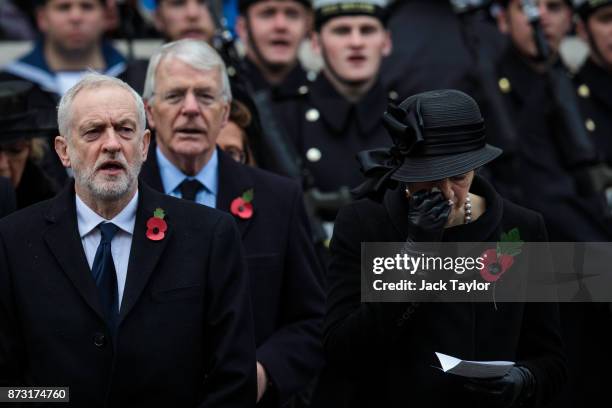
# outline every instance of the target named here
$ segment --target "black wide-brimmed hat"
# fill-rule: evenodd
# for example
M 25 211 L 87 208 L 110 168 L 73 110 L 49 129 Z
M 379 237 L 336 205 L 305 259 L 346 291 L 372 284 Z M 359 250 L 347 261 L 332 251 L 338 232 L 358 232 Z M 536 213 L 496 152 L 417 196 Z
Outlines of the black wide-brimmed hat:
M 7 142 L 22 138 L 43 137 L 53 136 L 57 135 L 57 122 L 55 109 L 33 108 L 32 91 L 33 87 L 32 83 L 25 81 L 5 81 L 0 83 L 0 143 Z
M 385 125 L 393 141 L 393 147 L 386 149 L 376 149 L 358 153 L 362 171 L 368 179 L 364 184 L 356 189 L 355 193 L 360 196 L 366 195 L 373 191 L 379 192 L 388 187 L 388 183 L 393 180 L 403 182 L 424 182 L 438 180 L 463 174 L 475 169 L 493 160 L 501 154 L 502 150 L 486 143 L 484 121 L 477 103 L 469 95 L 457 90 L 438 90 L 421 93 L 410 97 L 398 105 L 390 104 L 383 117 Z

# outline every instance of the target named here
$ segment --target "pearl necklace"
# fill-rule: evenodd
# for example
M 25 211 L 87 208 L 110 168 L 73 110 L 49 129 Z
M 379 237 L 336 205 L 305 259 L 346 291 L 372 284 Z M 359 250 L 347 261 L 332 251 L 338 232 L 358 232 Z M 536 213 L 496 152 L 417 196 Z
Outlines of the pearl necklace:
M 468 224 L 468 223 L 472 222 L 472 207 L 471 198 L 469 194 L 469 192 L 465 199 L 464 206 L 464 224 Z M 410 196 L 410 192 L 408 188 L 405 189 L 406 197 L 409 198 Z M 450 199 L 448 204 L 453 205 L 452 199 L 451 201 Z
M 468 192 L 468 194 L 464 203 L 464 224 L 469 224 L 472 220 L 472 208 L 471 199 Z

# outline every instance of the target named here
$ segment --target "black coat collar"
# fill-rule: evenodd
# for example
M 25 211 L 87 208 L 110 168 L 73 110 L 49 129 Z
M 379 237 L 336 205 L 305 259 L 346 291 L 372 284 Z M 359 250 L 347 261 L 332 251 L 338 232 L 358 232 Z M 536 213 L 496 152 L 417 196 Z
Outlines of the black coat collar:
M 217 209 L 227 212 L 233 215 L 243 238 L 246 233 L 253 220 L 258 216 L 258 192 L 255 188 L 252 171 L 250 167 L 236 162 L 229 156 L 224 153 L 221 149 L 217 148 L 218 154 L 218 170 L 219 177 L 217 203 Z M 244 219 L 237 216 L 231 212 L 231 204 L 233 200 L 242 196 L 248 189 L 253 189 L 254 197 L 251 203 L 253 207 L 253 213 L 250 219 Z
M 272 100 L 283 99 L 293 97 L 299 94 L 299 88 L 309 83 L 306 72 L 299 63 L 288 73 L 286 78 L 281 83 L 276 85 L 270 85 L 261 73 L 259 69 L 249 58 L 244 58 L 244 65 L 248 79 L 255 92 L 266 90 L 270 90 Z
M 38 165 L 28 158 L 19 186 L 15 190 L 18 208 L 23 208 L 44 200 L 54 197 L 57 191 L 55 183 L 42 171 Z
M 381 119 L 387 104 L 387 96 L 382 85 L 378 80 L 374 85 L 359 102 L 353 104 L 340 95 L 323 73 L 321 74 L 313 84 L 310 89 L 311 98 L 310 99 L 313 106 L 318 109 L 323 119 L 332 129 L 336 135 L 342 135 L 351 123 L 355 122 L 362 136 L 367 137 L 376 127 L 382 123 Z
M 503 200 L 486 180 L 475 175 L 470 191 L 471 192 L 482 197 L 486 200 L 486 211 L 476 220 L 468 224 L 460 225 L 445 229 L 443 237 L 443 241 L 450 242 L 479 242 L 496 241 L 499 235 L 503 213 Z M 383 204 L 391 221 L 395 228 L 400 234 L 404 238 L 408 236 L 410 226 L 408 222 L 408 202 L 405 197 L 404 187 L 401 184 L 397 189 L 387 191 L 383 200 Z
M 157 191 L 164 193 L 163 184 L 161 179 L 161 175 L 157 158 L 156 149 L 156 144 L 155 139 L 152 139 L 149 148 L 148 152 L 147 159 L 143 165 L 139 176 L 140 180 L 144 181 L 148 185 Z
M 74 186 L 74 182 L 70 182 L 52 201 L 44 217 L 50 225 L 43 233 L 43 238 L 65 273 L 88 305 L 104 320 L 104 317 L 95 282 L 91 273 L 81 241 L 77 221 Z
M 219 169 L 218 170 L 219 178 L 216 208 L 231 214 L 231 204 L 234 199 L 241 196 L 248 190 L 255 187 L 252 175 L 252 170 L 248 166 L 237 163 L 217 147 Z M 159 192 L 164 193 L 156 152 L 156 146 L 153 141 L 150 146 L 147 160 L 143 166 L 140 175 L 140 179 Z M 257 191 L 254 190 L 254 199 L 252 203 L 254 210 L 251 219 L 243 219 L 233 215 L 243 237 L 246 233 L 251 222 L 257 215 Z
M 96 286 L 87 261 L 78 230 L 74 186 L 74 182 L 68 185 L 51 201 L 45 217 L 50 226 L 43 233 L 44 240 L 66 274 L 88 305 L 103 319 L 103 313 Z M 147 229 L 146 225 L 156 208 L 164 208 L 164 196 L 155 192 L 144 184 L 140 184 L 134 232 L 128 265 L 126 283 L 121 308 L 120 323 L 131 310 L 141 295 L 148 281 L 168 243 L 172 239 L 173 229 L 172 219 L 175 215 L 169 212 L 165 218 L 168 228 L 163 239 L 159 241 L 151 241 L 146 237 Z

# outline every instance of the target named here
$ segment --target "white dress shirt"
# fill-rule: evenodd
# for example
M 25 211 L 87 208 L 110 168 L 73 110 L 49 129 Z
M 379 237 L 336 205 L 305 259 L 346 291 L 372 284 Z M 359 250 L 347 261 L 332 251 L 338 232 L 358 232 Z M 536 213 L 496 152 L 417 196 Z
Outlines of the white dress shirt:
M 101 233 L 97 226 L 103 222 L 110 222 L 114 224 L 119 228 L 111 242 L 111 251 L 116 272 L 117 278 L 119 309 L 120 307 L 127 277 L 127 271 L 135 223 L 138 200 L 138 191 L 124 209 L 111 220 L 107 220 L 96 213 L 91 209 L 76 195 L 76 205 L 78 229 L 81 240 L 89 266 L 90 270 L 92 269 L 96 252 L 101 240 Z

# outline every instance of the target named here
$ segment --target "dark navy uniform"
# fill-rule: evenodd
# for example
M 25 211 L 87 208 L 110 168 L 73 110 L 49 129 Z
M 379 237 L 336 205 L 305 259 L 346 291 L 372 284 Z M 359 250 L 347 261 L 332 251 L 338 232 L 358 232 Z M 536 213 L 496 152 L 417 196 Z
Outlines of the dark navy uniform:
M 546 222 L 551 241 L 609 241 L 612 237 L 612 223 L 605 215 L 602 195 L 581 193 L 579 182 L 568 168 L 559 148 L 561 141 L 567 135 L 549 90 L 546 75 L 535 71 L 510 47 L 500 61 L 498 68 L 498 85 L 515 128 L 517 139 L 514 151 L 518 156 L 519 164 L 514 172 L 508 172 L 508 168 L 500 170 L 507 172 L 508 180 L 514 180 L 521 193 L 520 198 L 523 204 L 542 213 Z M 601 361 L 611 361 L 607 345 L 611 337 L 610 326 L 611 319 L 607 304 L 593 303 L 589 304 L 562 304 L 560 308 L 562 333 L 568 356 L 570 384 L 552 406 L 559 407 L 597 406 L 603 397 L 601 393 L 608 375 L 602 368 L 608 366 Z M 609 152 L 610 140 L 599 142 L 595 132 L 599 127 L 604 132 L 609 123 L 593 109 L 599 103 L 595 97 L 596 92 L 605 94 L 606 89 L 602 83 L 587 82 L 584 73 L 598 68 L 586 66 L 576 78 L 576 87 L 584 116 L 585 127 L 594 138 L 597 147 L 604 153 Z M 495 128 L 495 117 L 485 116 L 488 130 Z M 495 132 L 489 132 L 491 143 L 495 143 Z M 485 108 L 484 115 L 492 113 Z
M 314 179 L 314 183 L 321 191 L 328 192 L 337 191 L 341 186 L 355 187 L 363 181 L 355 157 L 357 152 L 367 149 L 387 146 L 392 142 L 383 125 L 382 116 L 386 108 L 389 94 L 378 81 L 357 103 L 351 103 L 335 89 L 325 75 L 321 74 L 317 79 L 300 98 L 285 104 L 282 117 L 287 133 L 294 141 L 299 150 L 304 156 L 305 165 Z M 390 96 L 397 96 L 392 91 Z
M 502 139 L 500 130 L 504 125 L 480 86 L 476 84 L 480 79 L 474 77 L 474 94 L 481 107 L 487 131 L 487 138 L 488 142 L 503 149 L 504 153 L 499 159 L 487 165 L 484 174 L 493 184 L 496 190 L 503 196 L 513 202 L 527 204 L 523 193 L 524 187 L 521 182 L 524 173 L 520 165 L 522 150 L 531 148 L 534 142 L 525 140 L 535 137 L 534 135 L 544 135 L 541 139 L 556 132 L 551 127 L 554 122 L 547 119 L 554 116 L 553 108 L 548 93 L 545 74 L 534 71 L 514 47 L 510 44 L 505 50 L 495 68 L 497 87 L 493 92 L 499 93 L 488 97 L 502 97 L 504 113 L 510 120 L 513 128 L 508 131 L 515 139 L 511 141 Z
M 594 141 L 604 160 L 609 164 L 612 164 L 612 74 L 597 65 L 590 59 L 588 59 L 574 78 L 581 112 L 584 118 L 586 128 L 592 136 Z
M 580 188 L 574 176 L 567 167 L 566 162 L 559 149 L 562 138 L 568 137 L 562 121 L 549 90 L 546 75 L 535 71 L 511 45 L 500 59 L 498 67 L 498 85 L 515 128 L 517 138 L 514 150 L 518 157 L 518 165 L 511 169 L 491 167 L 494 185 L 503 192 L 519 190 L 521 195 L 508 197 L 526 206 L 542 213 L 546 222 L 552 241 L 605 241 L 612 236 L 612 223 L 604 217 L 604 204 L 601 196 L 594 194 L 586 195 L 579 193 Z M 495 117 L 490 109 L 483 102 L 483 114 L 485 118 L 487 129 L 495 129 Z M 488 131 L 487 138 L 492 143 L 496 143 L 494 131 Z M 496 174 L 506 174 L 496 179 Z

